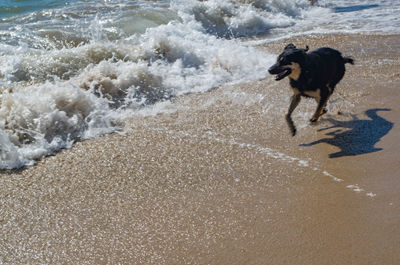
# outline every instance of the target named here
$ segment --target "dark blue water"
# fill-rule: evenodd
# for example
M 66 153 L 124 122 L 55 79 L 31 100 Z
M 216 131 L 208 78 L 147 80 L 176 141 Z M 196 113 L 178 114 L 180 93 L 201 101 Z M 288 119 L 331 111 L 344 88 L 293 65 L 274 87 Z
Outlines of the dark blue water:
M 348 12 L 352 12 L 361 11 L 367 9 L 373 8 L 377 8 L 380 6 L 377 4 L 370 4 L 368 5 L 355 5 L 345 6 L 340 6 L 333 8 L 334 11 L 338 13 Z
M 46 9 L 60 8 L 76 0 L 0 0 L 0 18 L 3 18 L 22 14 L 29 13 Z

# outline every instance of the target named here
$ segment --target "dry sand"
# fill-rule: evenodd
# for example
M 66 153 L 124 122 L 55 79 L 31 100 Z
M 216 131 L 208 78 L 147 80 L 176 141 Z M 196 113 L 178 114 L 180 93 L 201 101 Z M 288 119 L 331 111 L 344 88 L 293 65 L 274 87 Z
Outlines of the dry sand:
M 299 135 L 291 138 L 283 118 L 290 96 L 287 80 L 276 82 L 269 77 L 262 81 L 218 88 L 206 93 L 188 95 L 177 99 L 169 106 L 170 112 L 152 116 L 138 116 L 126 121 L 126 133 L 109 135 L 75 144 L 73 148 L 44 159 L 34 166 L 20 171 L 0 173 L 0 264 L 291 264 L 400 264 L 400 108 L 400 35 L 314 35 L 278 41 L 261 47 L 277 54 L 288 41 L 300 46 L 309 45 L 311 49 L 322 46 L 331 46 L 356 59 L 356 66 L 347 66 L 348 72 L 338 87 L 329 107 L 330 111 L 316 126 L 306 123 L 316 104 L 309 100 L 302 101 L 294 116 Z

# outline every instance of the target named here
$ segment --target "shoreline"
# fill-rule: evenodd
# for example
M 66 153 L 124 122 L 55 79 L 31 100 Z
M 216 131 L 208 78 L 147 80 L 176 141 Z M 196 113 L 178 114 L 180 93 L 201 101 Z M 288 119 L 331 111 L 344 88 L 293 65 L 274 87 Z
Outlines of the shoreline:
M 315 34 L 266 44 L 259 47 L 277 55 L 288 41 L 312 49 L 322 46 L 337 48 L 346 56 L 351 55 L 356 59 L 356 65 L 347 67 L 347 73 L 338 86 L 329 106 L 330 112 L 316 126 L 310 126 L 307 121 L 315 106 L 311 101 L 303 100 L 293 117 L 298 127 L 298 137 L 290 137 L 283 116 L 291 92 L 286 81 L 276 82 L 270 78 L 245 84 L 228 85 L 200 94 L 189 94 L 176 99 L 170 104 L 171 112 L 145 117 L 138 115 L 127 120 L 124 133 L 108 135 L 77 143 L 73 147 L 41 160 L 35 166 L 14 172 L 2 172 L 0 178 L 1 226 L 0 261 L 6 263 L 72 263 L 201 264 L 325 264 L 328 259 L 331 264 L 399 264 L 400 258 L 397 248 L 400 237 L 400 201 L 397 195 L 400 185 L 398 153 L 400 149 L 399 107 L 400 63 L 400 34 L 370 35 L 351 34 L 321 35 Z

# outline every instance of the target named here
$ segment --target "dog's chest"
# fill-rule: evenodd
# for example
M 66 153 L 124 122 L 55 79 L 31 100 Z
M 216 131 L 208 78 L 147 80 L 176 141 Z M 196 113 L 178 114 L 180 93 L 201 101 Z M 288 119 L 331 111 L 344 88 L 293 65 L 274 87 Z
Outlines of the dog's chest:
M 290 79 L 290 85 L 292 90 L 294 94 L 301 94 L 302 96 L 314 98 L 319 98 L 320 96 L 320 91 L 318 88 L 314 88 L 314 87 L 307 83 L 305 79 L 300 79 L 296 80 Z

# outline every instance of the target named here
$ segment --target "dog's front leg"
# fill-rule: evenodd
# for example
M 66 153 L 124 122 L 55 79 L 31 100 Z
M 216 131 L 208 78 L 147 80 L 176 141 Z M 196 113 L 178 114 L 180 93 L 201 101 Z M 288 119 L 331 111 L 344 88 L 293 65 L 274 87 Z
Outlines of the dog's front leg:
M 313 116 L 310 120 L 310 121 L 314 123 L 314 122 L 318 121 L 319 117 L 327 112 L 326 108 L 325 108 L 329 97 L 325 95 L 321 95 L 320 99 L 319 100 L 317 108 Z
M 291 98 L 291 102 L 287 113 L 285 116 L 287 123 L 291 132 L 292 136 L 295 136 L 296 132 L 296 128 L 291 117 L 292 112 L 293 112 L 300 102 L 301 98 L 301 95 L 299 94 L 294 94 Z

